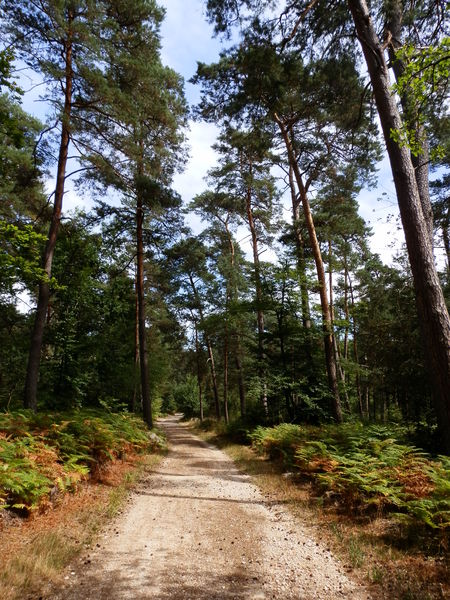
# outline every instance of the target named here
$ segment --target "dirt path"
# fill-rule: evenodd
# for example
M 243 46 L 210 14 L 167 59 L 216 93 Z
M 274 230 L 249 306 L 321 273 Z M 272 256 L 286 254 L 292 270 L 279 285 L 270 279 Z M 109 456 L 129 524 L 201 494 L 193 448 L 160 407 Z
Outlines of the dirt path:
M 347 578 L 342 567 L 326 548 L 317 543 L 281 506 L 268 505 L 248 476 L 239 472 L 224 453 L 202 442 L 173 416 L 160 422 L 167 434 L 171 450 L 157 470 L 144 480 L 131 498 L 124 512 L 101 538 L 95 549 L 66 575 L 66 588 L 51 598 L 65 600 L 117 600 L 154 599 L 181 600 L 244 599 L 311 600 L 351 598 L 357 600 L 369 599 L 368 593 Z

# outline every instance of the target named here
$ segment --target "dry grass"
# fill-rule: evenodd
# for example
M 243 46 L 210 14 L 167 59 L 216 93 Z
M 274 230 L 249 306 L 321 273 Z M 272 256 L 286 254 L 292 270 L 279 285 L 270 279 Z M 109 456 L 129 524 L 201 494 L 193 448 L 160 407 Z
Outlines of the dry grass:
M 448 553 L 442 548 L 427 552 L 424 546 L 424 539 L 411 537 L 412 532 L 393 519 L 344 514 L 332 506 L 323 507 L 323 499 L 308 481 L 299 479 L 293 474 L 284 474 L 281 464 L 258 456 L 251 448 L 230 442 L 212 432 L 206 432 L 196 429 L 196 434 L 210 443 L 216 444 L 227 453 L 242 470 L 250 474 L 268 500 L 285 504 L 300 521 L 312 528 L 314 536 L 328 546 L 341 560 L 347 573 L 369 586 L 373 598 L 388 600 L 439 600 L 450 597 Z
M 100 481 L 84 483 L 76 494 L 67 494 L 62 497 L 57 505 L 43 514 L 38 514 L 26 519 L 10 516 L 0 521 L 1 540 L 0 567 L 0 599 L 5 600 L 13 600 L 38 599 L 43 591 L 53 584 L 60 582 L 62 569 L 68 565 L 93 540 L 95 535 L 108 519 L 119 511 L 133 484 L 145 471 L 153 468 L 162 457 L 158 455 L 128 455 L 126 460 L 113 462 L 102 474 Z

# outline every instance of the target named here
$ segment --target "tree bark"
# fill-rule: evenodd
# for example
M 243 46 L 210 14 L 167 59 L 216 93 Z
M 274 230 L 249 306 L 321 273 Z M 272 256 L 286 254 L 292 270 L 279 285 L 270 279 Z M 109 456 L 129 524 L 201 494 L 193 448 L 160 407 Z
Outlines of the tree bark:
M 408 120 L 409 126 L 414 128 L 416 141 L 420 149 L 419 155 L 410 153 L 411 159 L 414 169 L 418 191 L 431 245 L 433 246 L 434 229 L 433 224 L 433 212 L 429 190 L 429 149 L 425 131 L 423 125 L 419 121 L 418 109 L 411 95 L 405 92 L 400 98 L 403 113 Z M 396 52 L 402 47 L 403 0 L 390 0 L 389 5 L 388 16 L 386 25 L 389 33 L 391 41 L 388 46 L 389 57 L 397 83 L 405 71 L 404 62 L 396 56 Z
M 202 389 L 201 380 L 200 357 L 200 348 L 198 336 L 198 330 L 197 323 L 198 322 L 194 321 L 195 335 L 196 360 L 197 366 L 197 375 L 198 395 L 199 401 L 200 421 L 202 422 L 204 417 L 203 410 L 203 406 Z
M 322 314 L 322 321 L 324 345 L 329 387 L 331 394 L 333 416 L 338 423 L 342 422 L 342 412 L 337 379 L 337 369 L 334 351 L 331 314 L 328 300 L 327 287 L 324 267 L 322 257 L 313 219 L 306 191 L 301 174 L 299 169 L 290 137 L 287 129 L 280 117 L 275 113 L 274 118 L 281 132 L 288 154 L 290 166 L 292 167 L 299 191 L 312 250 L 315 262 L 319 286 L 319 291 Z
M 65 183 L 65 177 L 70 139 L 70 129 L 72 105 L 73 70 L 72 62 L 73 58 L 72 25 L 74 17 L 73 10 L 69 10 L 68 34 L 64 48 L 65 62 L 64 106 L 61 127 L 61 132 L 53 210 L 48 237 L 43 257 L 43 270 L 50 281 L 52 270 L 52 265 L 60 224 Z M 38 299 L 29 353 L 24 394 L 24 407 L 29 408 L 36 412 L 37 408 L 37 391 L 41 353 L 47 312 L 50 296 L 50 285 L 48 281 L 41 281 L 39 285 Z
M 240 405 L 240 411 L 241 417 L 245 417 L 246 411 L 246 399 L 244 382 L 242 365 L 240 355 L 240 346 L 239 337 L 237 337 L 236 342 L 236 347 L 235 362 L 236 368 L 238 375 L 238 382 Z
M 143 411 L 143 417 L 149 428 L 153 427 L 152 409 L 149 383 L 148 360 L 148 354 L 146 330 L 146 316 L 144 286 L 144 259 L 143 228 L 144 212 L 143 207 L 142 198 L 139 193 L 137 199 L 136 222 L 137 262 L 136 290 L 138 302 L 139 343 L 140 365 L 141 390 Z
M 246 197 L 246 208 L 247 220 L 251 236 L 253 257 L 255 280 L 257 311 L 258 348 L 258 364 L 259 378 L 262 383 L 263 390 L 262 395 L 262 402 L 266 416 L 268 414 L 267 393 L 267 386 L 265 381 L 264 372 L 264 314 L 262 310 L 262 292 L 260 268 L 258 242 L 258 238 L 253 214 L 252 199 L 252 189 L 248 187 Z
M 137 268 L 136 266 L 135 281 L 135 343 L 135 351 L 134 368 L 135 378 L 134 387 L 130 410 L 133 414 L 136 409 L 136 404 L 139 385 L 138 387 L 139 358 L 139 312 L 137 290 Z
M 352 312 L 352 329 L 353 347 L 354 359 L 357 368 L 356 372 L 355 381 L 358 400 L 358 404 L 361 418 L 364 420 L 368 420 L 368 416 L 366 408 L 363 404 L 361 387 L 359 371 L 360 367 L 358 347 L 357 336 L 357 331 L 355 319 L 355 306 L 353 288 L 349 273 L 347 270 L 347 275 L 351 302 Z
M 223 377 L 223 387 L 224 415 L 225 423 L 228 424 L 229 423 L 228 404 L 228 369 L 229 347 L 229 337 L 228 326 L 226 322 L 225 326 L 224 345 L 224 361 L 223 370 L 224 368 Z
M 214 356 L 211 343 L 208 335 L 205 332 L 205 340 L 207 348 L 208 356 L 208 360 L 210 367 L 210 371 L 212 383 L 216 415 L 216 419 L 220 419 L 220 405 L 217 382 L 217 378 L 216 374 Z M 203 312 L 200 300 L 196 286 L 193 278 L 190 272 L 188 275 L 190 283 L 198 308 L 200 320 L 200 322 L 202 325 L 204 321 Z
M 292 166 L 290 164 L 289 171 L 289 180 L 291 193 L 293 222 L 294 234 L 297 252 L 297 266 L 299 273 L 301 298 L 302 312 L 302 323 L 305 330 L 310 330 L 311 326 L 311 321 L 306 271 L 306 264 L 304 252 L 304 240 L 299 226 L 300 212 L 300 200 L 297 196 L 295 188 L 294 178 Z M 308 354 L 310 354 L 309 347 Z
M 233 324 L 232 332 L 232 336 L 235 340 L 234 351 L 235 364 L 238 376 L 238 383 L 240 403 L 240 410 L 241 418 L 245 416 L 246 409 L 245 390 L 241 358 L 241 347 L 239 334 L 234 325 Z M 231 277 L 235 268 L 235 248 L 232 234 L 229 228 L 228 219 L 223 221 L 224 228 L 227 236 L 230 256 Z M 227 314 L 229 301 L 234 300 L 236 296 L 236 290 L 232 280 L 227 282 Z
M 391 89 L 388 70 L 382 45 L 376 33 L 365 0 L 347 0 L 353 18 L 372 82 L 373 90 L 392 170 L 414 283 L 418 312 L 425 341 L 426 352 L 432 375 L 433 395 L 437 419 L 444 450 L 450 452 L 450 320 L 434 262 L 433 252 L 425 216 L 424 216 L 414 169 L 408 148 L 401 147 L 391 138 L 391 131 L 401 129 L 402 121 Z
M 333 278 L 333 264 L 332 257 L 333 251 L 331 238 L 328 239 L 329 271 L 329 301 L 333 342 L 334 353 L 337 371 L 342 385 L 341 389 L 343 389 L 344 395 L 344 407 L 349 414 L 351 410 L 348 393 L 346 384 L 345 373 L 342 367 L 339 340 L 335 332 L 334 318 L 335 320 L 334 305 Z

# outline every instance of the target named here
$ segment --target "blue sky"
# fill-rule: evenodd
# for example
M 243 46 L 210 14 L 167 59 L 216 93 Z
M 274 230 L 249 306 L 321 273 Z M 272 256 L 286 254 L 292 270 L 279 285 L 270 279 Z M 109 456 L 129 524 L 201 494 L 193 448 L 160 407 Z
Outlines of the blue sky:
M 162 61 L 184 77 L 187 101 L 192 105 L 199 101 L 199 90 L 187 81 L 194 75 L 198 61 L 209 63 L 217 60 L 222 45 L 220 40 L 213 37 L 212 27 L 206 20 L 203 0 L 159 0 L 166 10 L 166 17 L 162 26 Z M 378 189 L 372 190 L 363 190 L 359 197 L 360 213 L 367 223 L 372 226 L 374 233 L 371 240 L 372 250 L 380 255 L 385 262 L 391 262 L 393 253 L 400 246 L 403 234 L 397 227 L 396 219 L 398 211 L 389 165 L 386 159 L 380 165 Z M 215 141 L 218 130 L 214 125 L 196 122 L 190 122 L 189 138 L 190 158 L 183 173 L 175 177 L 174 186 L 185 202 L 189 202 L 194 196 L 205 189 L 204 178 L 208 170 L 215 164 L 216 158 L 211 146 Z M 24 73 L 21 78 L 21 85 L 28 91 L 24 98 L 24 108 L 45 121 L 47 106 L 39 101 L 40 87 L 30 89 L 39 81 L 36 77 Z M 73 184 L 69 183 L 64 202 L 65 213 L 79 206 L 91 207 L 91 201 L 78 195 L 73 188 Z M 197 232 L 201 226 L 198 217 L 192 217 L 190 224 Z M 391 221 L 387 222 L 388 215 L 393 215 Z
M 203 0 L 163 0 L 159 2 L 166 8 L 166 16 L 162 29 L 163 61 L 182 75 L 186 81 L 186 96 L 191 105 L 199 101 L 199 90 L 187 81 L 195 74 L 197 61 L 209 63 L 217 60 L 221 47 L 221 41 L 213 37 L 212 25 L 207 24 Z M 396 249 L 400 247 L 404 234 L 397 230 L 398 209 L 388 161 L 385 159 L 379 166 L 379 184 L 376 190 L 363 190 L 359 198 L 361 216 L 373 228 L 374 234 L 371 240 L 372 250 L 380 255 L 384 261 L 390 262 Z M 203 179 L 207 171 L 215 163 L 215 157 L 210 145 L 214 142 L 218 129 L 212 125 L 201 123 L 191 123 L 189 136 L 191 151 L 191 157 L 184 173 L 175 177 L 175 187 L 185 201 L 189 201 L 194 195 L 204 190 L 206 185 Z M 194 220 L 193 225 L 196 229 L 199 223 Z

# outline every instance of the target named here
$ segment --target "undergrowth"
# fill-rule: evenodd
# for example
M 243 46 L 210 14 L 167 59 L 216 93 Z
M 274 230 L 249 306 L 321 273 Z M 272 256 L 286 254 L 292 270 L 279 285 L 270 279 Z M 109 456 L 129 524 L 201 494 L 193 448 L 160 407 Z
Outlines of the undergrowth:
M 27 411 L 0 414 L 0 508 L 10 508 L 28 513 L 49 504 L 55 496 L 62 492 L 74 490 L 82 479 L 97 477 L 106 463 L 122 456 L 127 452 L 150 451 L 161 448 L 165 442 L 158 435 L 148 432 L 139 418 L 123 413 L 108 413 L 92 410 L 73 411 L 75 412 L 37 414 Z
M 274 427 L 259 427 L 249 434 L 253 447 L 257 452 L 282 461 L 285 468 L 309 478 L 321 491 L 325 501 L 333 502 L 349 510 L 363 512 L 376 511 L 378 515 L 389 513 L 411 525 L 421 525 L 447 538 L 450 528 L 450 456 L 438 456 L 435 460 L 422 451 L 402 440 L 402 430 L 384 426 L 365 426 L 353 424 L 317 427 L 284 424 Z

